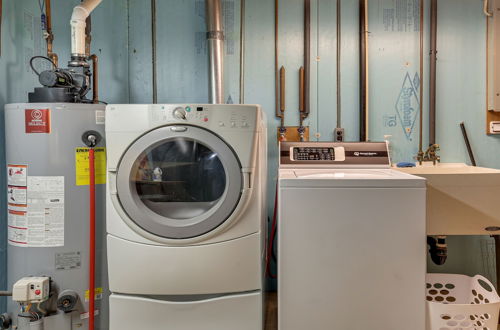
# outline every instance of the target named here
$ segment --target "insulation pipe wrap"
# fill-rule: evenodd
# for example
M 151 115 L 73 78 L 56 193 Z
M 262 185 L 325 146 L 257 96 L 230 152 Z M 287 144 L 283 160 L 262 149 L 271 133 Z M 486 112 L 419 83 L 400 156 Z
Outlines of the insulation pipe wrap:
M 103 0 L 85 0 L 80 4 L 73 9 L 73 13 L 71 19 L 71 55 L 74 56 L 85 57 L 86 52 L 85 43 L 85 37 L 86 19 L 91 13 Z
M 222 17 L 222 7 L 221 0 L 206 0 L 206 13 L 207 35 L 209 58 L 209 68 L 210 74 L 209 79 L 210 89 L 209 94 L 211 104 L 224 104 L 224 83 L 223 79 L 224 59 L 224 35 Z

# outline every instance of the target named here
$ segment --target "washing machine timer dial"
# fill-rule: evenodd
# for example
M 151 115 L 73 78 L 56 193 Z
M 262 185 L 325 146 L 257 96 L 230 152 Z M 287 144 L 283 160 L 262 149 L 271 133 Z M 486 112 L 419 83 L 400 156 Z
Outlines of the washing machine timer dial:
M 178 107 L 174 109 L 173 114 L 174 118 L 182 120 L 187 120 L 187 114 L 186 110 L 182 107 Z

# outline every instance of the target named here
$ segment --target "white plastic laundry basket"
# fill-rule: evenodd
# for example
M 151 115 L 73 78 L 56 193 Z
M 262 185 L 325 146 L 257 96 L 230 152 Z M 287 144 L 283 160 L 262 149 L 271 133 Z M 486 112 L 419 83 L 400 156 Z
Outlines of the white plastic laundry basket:
M 427 330 L 497 330 L 500 305 L 500 298 L 491 282 L 484 277 L 479 275 L 472 277 L 463 275 L 445 274 L 427 274 Z

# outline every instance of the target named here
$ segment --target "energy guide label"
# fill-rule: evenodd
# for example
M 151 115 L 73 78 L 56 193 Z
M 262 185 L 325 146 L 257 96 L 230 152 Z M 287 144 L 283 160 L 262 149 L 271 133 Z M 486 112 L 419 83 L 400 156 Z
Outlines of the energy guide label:
M 89 185 L 90 181 L 89 148 L 75 148 L 75 169 L 76 185 L 79 186 Z M 99 147 L 94 149 L 94 154 L 95 180 L 95 184 L 106 184 L 106 149 L 103 147 Z

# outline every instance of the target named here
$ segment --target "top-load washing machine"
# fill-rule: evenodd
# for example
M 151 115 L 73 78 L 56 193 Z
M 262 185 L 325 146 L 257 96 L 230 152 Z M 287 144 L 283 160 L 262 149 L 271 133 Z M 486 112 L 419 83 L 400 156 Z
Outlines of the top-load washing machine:
M 426 255 L 425 180 L 391 169 L 386 143 L 285 142 L 280 147 L 278 244 L 278 327 L 282 330 L 425 330 L 425 295 Z
M 266 234 L 265 227 L 266 130 L 263 115 L 259 107 L 250 105 L 109 105 L 106 110 L 107 165 L 108 169 L 107 220 L 108 267 L 111 294 L 110 301 L 110 329 L 225 330 L 243 329 L 253 330 L 262 328 L 263 261 Z

